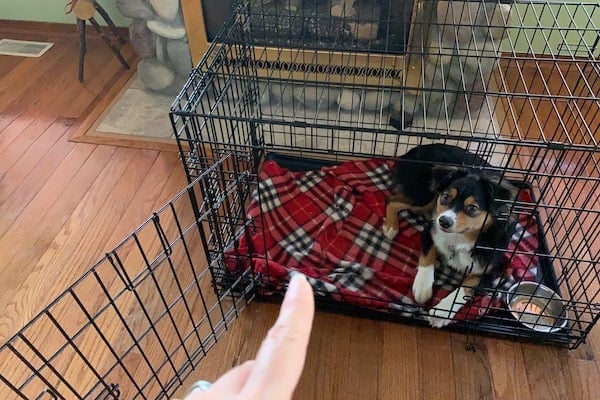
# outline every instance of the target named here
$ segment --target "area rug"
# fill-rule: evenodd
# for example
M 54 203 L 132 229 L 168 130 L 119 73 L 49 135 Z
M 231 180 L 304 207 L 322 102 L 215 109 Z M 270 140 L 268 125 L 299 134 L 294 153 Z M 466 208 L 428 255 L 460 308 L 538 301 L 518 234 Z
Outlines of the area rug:
M 74 141 L 98 144 L 105 144 L 128 147 L 176 151 L 177 147 L 169 117 L 170 106 L 176 95 L 163 94 L 147 90 L 135 72 L 133 73 L 123 85 L 116 85 L 115 91 L 111 94 L 107 94 L 107 101 L 99 102 L 71 138 Z

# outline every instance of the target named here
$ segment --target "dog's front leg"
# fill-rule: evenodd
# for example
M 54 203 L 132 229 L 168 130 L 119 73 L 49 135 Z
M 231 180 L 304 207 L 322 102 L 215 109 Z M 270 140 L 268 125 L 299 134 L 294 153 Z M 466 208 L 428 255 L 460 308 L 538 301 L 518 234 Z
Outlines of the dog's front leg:
M 433 289 L 433 285 L 435 280 L 434 271 L 435 261 L 437 257 L 437 251 L 434 245 L 431 237 L 430 226 L 428 226 L 423 230 L 421 245 L 421 253 L 420 253 L 416 276 L 412 286 L 413 296 L 417 303 L 422 304 L 428 301 L 432 297 Z
M 405 203 L 403 195 L 393 195 L 388 198 L 386 206 L 386 219 L 382 229 L 384 234 L 387 238 L 392 239 L 397 235 L 399 229 L 399 225 L 398 214 L 401 210 L 409 209 L 412 207 Z

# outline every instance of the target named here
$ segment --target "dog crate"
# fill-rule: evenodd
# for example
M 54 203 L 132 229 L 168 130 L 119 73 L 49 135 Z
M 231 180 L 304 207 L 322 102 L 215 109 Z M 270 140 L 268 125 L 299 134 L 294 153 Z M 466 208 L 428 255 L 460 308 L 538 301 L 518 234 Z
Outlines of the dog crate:
M 599 206 L 600 70 L 598 55 L 600 12 L 598 4 L 557 1 L 424 1 L 391 3 L 391 7 L 411 7 L 399 13 L 410 16 L 404 35 L 390 35 L 388 40 L 406 38 L 402 46 L 385 42 L 386 36 L 360 40 L 328 34 L 327 27 L 345 26 L 350 37 L 356 26 L 357 10 L 334 21 L 322 20 L 324 46 L 314 46 L 314 38 L 301 45 L 314 21 L 302 13 L 291 16 L 284 4 L 251 1 L 236 8 L 172 105 L 171 118 L 185 170 L 190 181 L 224 157 L 229 157 L 230 182 L 202 181 L 207 196 L 228 204 L 211 222 L 212 239 L 205 250 L 218 290 L 230 290 L 229 282 L 249 271 L 256 277 L 258 299 L 279 299 L 292 272 L 305 273 L 314 287 L 319 306 L 329 310 L 427 325 L 430 318 L 447 319 L 448 329 L 528 339 L 574 348 L 583 342 L 599 317 Z M 444 265 L 437 265 L 433 301 L 419 306 L 411 297 L 411 282 L 415 275 L 423 217 L 403 212 L 401 233 L 391 241 L 382 234 L 386 198 L 391 189 L 390 166 L 393 160 L 417 145 L 443 143 L 465 148 L 487 160 L 493 166 L 476 168 L 494 171 L 521 188 L 518 197 L 508 207 L 517 224 L 508 246 L 492 249 L 503 254 L 503 271 L 476 287 L 473 297 L 458 299 L 449 307 L 436 304 L 459 286 L 464 277 Z M 386 26 L 386 21 L 365 20 L 357 25 Z M 239 186 L 235 198 L 222 191 L 228 185 Z M 300 33 L 290 33 L 295 23 Z

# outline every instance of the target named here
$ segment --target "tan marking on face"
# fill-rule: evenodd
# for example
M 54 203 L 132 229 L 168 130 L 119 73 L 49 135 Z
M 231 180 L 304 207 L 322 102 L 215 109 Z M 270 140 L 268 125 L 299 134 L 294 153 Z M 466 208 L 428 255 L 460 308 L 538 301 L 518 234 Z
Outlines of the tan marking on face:
M 457 195 L 458 193 L 456 188 L 451 188 L 446 192 L 450 195 L 451 199 L 454 199 Z
M 462 213 L 459 214 L 470 220 L 469 230 L 465 232 L 465 236 L 474 241 L 475 241 L 481 232 L 485 232 L 491 225 L 493 222 L 493 217 L 486 212 L 481 212 L 476 218 L 469 217 Z
M 478 202 L 477 201 L 473 196 L 468 196 L 464 201 L 464 205 L 465 207 L 470 205 L 474 205 L 479 206 Z
M 478 210 L 472 215 L 467 214 L 466 211 L 460 212 L 457 217 L 457 231 L 465 231 L 466 236 L 473 241 L 475 241 L 480 233 L 485 231 L 490 227 L 493 222 L 492 216 L 485 211 L 479 208 L 479 204 L 474 197 L 470 196 L 465 199 L 463 206 L 463 210 L 467 210 L 467 207 L 472 206 L 477 206 Z
M 435 213 L 438 217 L 440 215 L 447 210 L 448 210 L 449 207 L 447 205 L 443 205 L 438 201 L 435 208 Z

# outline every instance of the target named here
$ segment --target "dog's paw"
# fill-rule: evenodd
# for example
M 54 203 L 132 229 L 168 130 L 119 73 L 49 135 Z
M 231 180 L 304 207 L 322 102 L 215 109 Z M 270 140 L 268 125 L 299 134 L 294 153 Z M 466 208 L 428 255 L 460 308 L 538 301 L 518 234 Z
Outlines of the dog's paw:
M 451 323 L 456 314 L 466 303 L 466 294 L 464 289 L 461 287 L 456 289 L 438 303 L 435 307 L 430 309 L 427 317 L 426 318 L 431 326 L 437 328 L 441 328 L 446 326 Z
M 397 235 L 399 230 L 397 226 L 388 225 L 387 222 L 383 225 L 382 230 L 385 236 L 389 239 L 394 239 L 396 235 Z
M 452 320 L 455 314 L 454 312 L 445 309 L 433 308 L 428 311 L 430 312 L 427 317 L 426 315 L 426 319 L 432 327 L 437 328 L 441 328 L 447 326 Z
M 429 266 L 427 267 L 418 267 L 417 272 L 412 288 L 414 298 L 417 303 L 422 304 L 428 301 L 432 297 L 434 280 L 434 266 Z

